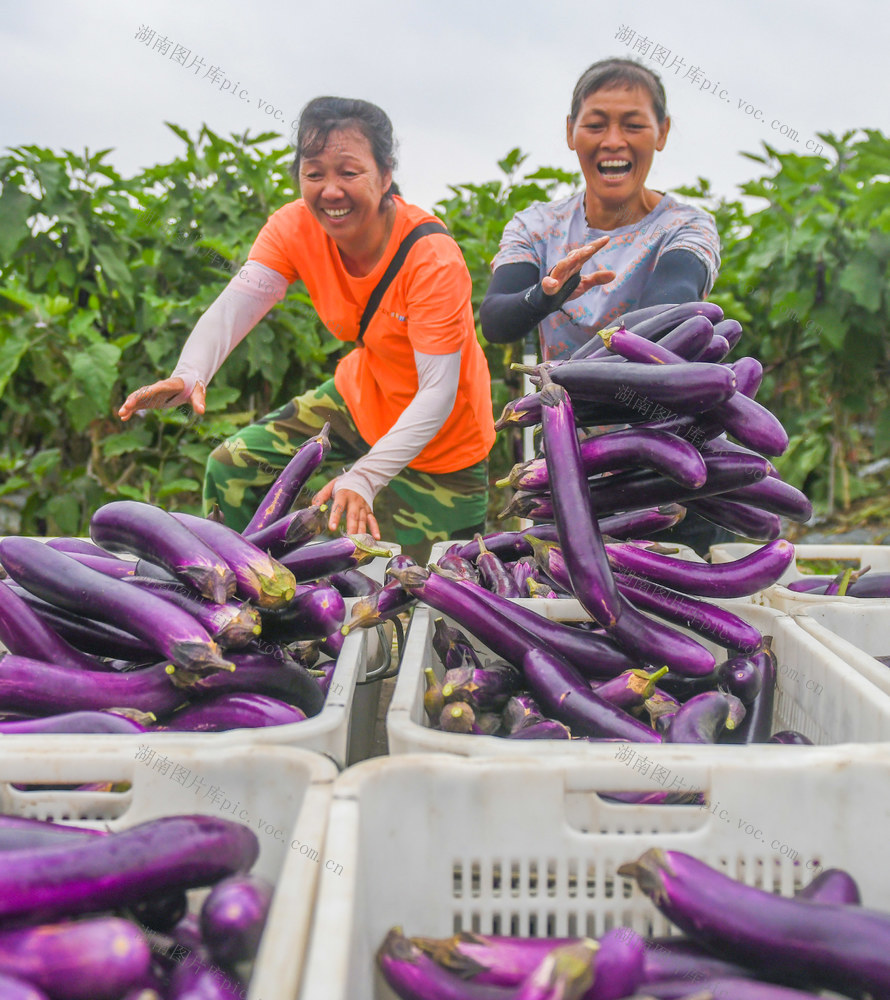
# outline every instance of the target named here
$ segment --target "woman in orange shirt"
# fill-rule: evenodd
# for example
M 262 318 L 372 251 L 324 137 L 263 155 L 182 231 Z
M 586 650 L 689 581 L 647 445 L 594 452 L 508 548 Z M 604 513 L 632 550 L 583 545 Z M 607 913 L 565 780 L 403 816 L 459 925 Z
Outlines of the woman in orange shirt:
M 484 527 L 488 493 L 487 457 L 494 439 L 489 370 L 475 332 L 469 273 L 458 246 L 435 217 L 401 199 L 391 177 L 395 163 L 391 122 L 382 110 L 366 101 L 324 97 L 310 101 L 301 115 L 292 170 L 302 196 L 272 214 L 253 245 L 246 265 L 195 325 L 172 376 L 132 393 L 118 412 L 124 421 L 139 410 L 190 402 L 196 413 L 204 413 L 206 385 L 232 350 L 296 280 L 302 280 L 323 323 L 336 338 L 357 344 L 339 363 L 333 378 L 237 433 L 212 451 L 204 483 L 205 506 L 219 503 L 228 525 L 245 526 L 263 493 L 302 442 L 330 422 L 332 447 L 326 462 L 339 470 L 312 499 L 316 503 L 331 501 L 330 531 L 342 522 L 348 532 L 367 532 L 399 541 L 405 551 L 427 554 L 429 541 L 468 536 Z M 379 298 L 381 281 L 402 246 L 403 261 Z M 404 244 L 405 237 L 423 223 L 425 227 Z

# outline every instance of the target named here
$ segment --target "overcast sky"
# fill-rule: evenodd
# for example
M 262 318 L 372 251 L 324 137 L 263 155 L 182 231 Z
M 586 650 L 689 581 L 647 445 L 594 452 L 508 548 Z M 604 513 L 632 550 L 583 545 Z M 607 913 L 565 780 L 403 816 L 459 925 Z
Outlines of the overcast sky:
M 597 4 L 586 0 L 426 0 L 291 0 L 148 0 L 135 4 L 112 0 L 31 0 L 26 4 L 3 3 L 1 78 L 5 97 L 0 115 L 0 147 L 32 143 L 78 151 L 113 147 L 112 162 L 125 173 L 175 157 L 182 145 L 162 123 L 172 121 L 194 133 L 202 122 L 224 134 L 277 127 L 286 133 L 305 101 L 320 94 L 362 97 L 380 104 L 392 118 L 401 145 L 397 178 L 407 199 L 429 208 L 448 193 L 447 184 L 497 177 L 496 161 L 515 145 L 529 153 L 528 165 L 578 166 L 565 145 L 565 117 L 575 80 L 589 64 L 603 57 L 635 55 L 662 73 L 673 123 L 666 150 L 657 156 L 648 185 L 661 190 L 707 176 L 719 193 L 729 196 L 758 169 L 739 152 L 758 152 L 764 141 L 802 154 L 819 142 L 814 133 L 868 126 L 890 132 L 887 69 L 890 9 L 882 0 L 753 0 L 743 3 L 685 0 Z M 189 51 L 186 66 L 172 59 L 176 45 Z

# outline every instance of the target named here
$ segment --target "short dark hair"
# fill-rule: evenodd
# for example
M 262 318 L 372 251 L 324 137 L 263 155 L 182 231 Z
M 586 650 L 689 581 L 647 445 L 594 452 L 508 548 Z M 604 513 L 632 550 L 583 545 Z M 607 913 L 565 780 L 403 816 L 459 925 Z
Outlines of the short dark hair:
M 660 77 L 652 70 L 642 64 L 630 59 L 609 58 L 592 64 L 581 76 L 575 86 L 572 98 L 570 120 L 574 122 L 580 112 L 582 104 L 586 98 L 596 91 L 613 87 L 622 84 L 627 87 L 641 87 L 648 91 L 652 100 L 654 111 L 659 125 L 663 124 L 667 117 L 666 95 Z
M 331 132 L 349 128 L 354 128 L 361 132 L 369 142 L 377 166 L 381 173 L 396 170 L 396 147 L 391 120 L 381 108 L 364 100 L 324 96 L 315 98 L 307 103 L 301 112 L 295 142 L 295 156 L 290 169 L 293 179 L 298 183 L 301 157 L 317 155 L 324 149 Z M 392 196 L 401 192 L 393 181 L 383 200 L 391 200 Z

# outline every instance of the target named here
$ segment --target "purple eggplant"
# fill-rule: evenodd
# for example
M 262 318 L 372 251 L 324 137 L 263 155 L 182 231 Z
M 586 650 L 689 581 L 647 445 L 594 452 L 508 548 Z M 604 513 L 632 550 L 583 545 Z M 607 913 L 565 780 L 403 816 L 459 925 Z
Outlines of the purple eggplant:
M 666 665 L 677 672 L 695 676 L 708 674 L 714 669 L 715 658 L 706 648 L 696 641 L 654 621 L 642 614 L 622 596 L 621 617 L 607 631 L 618 645 L 644 662 L 656 665 Z M 561 586 L 570 586 L 563 554 L 558 546 L 537 542 L 533 543 L 537 557 L 547 573 Z
M 158 658 L 152 646 L 129 633 L 103 622 L 76 614 L 50 604 L 14 584 L 7 584 L 48 625 L 62 638 L 72 646 L 95 657 L 110 657 L 133 662 L 149 662 Z M 60 662 L 53 656 L 53 662 Z
M 741 725 L 731 732 L 725 734 L 722 741 L 732 743 L 761 743 L 767 741 L 771 733 L 775 696 L 777 673 L 777 662 L 771 648 L 771 637 L 766 636 L 761 649 L 749 657 L 761 677 L 761 690 L 748 707 L 747 715 Z
M 696 361 L 702 363 L 721 363 L 731 351 L 731 344 L 726 338 L 720 335 L 715 332 L 710 342 L 704 350 L 696 357 Z
M 480 582 L 480 574 L 473 563 L 456 553 L 446 553 L 438 560 L 437 565 L 442 569 L 446 571 L 456 578 L 470 580 L 474 582 Z M 482 537 L 477 535 L 477 538 Z
M 434 623 L 432 645 L 434 650 L 445 668 L 446 672 L 465 666 L 482 667 L 481 661 L 470 639 L 459 629 L 452 625 L 448 625 L 442 618 L 435 618 Z
M 640 363 L 669 364 L 680 363 L 686 360 L 687 355 L 700 354 L 713 339 L 713 325 L 706 317 L 698 316 L 685 321 L 664 337 L 663 341 L 652 341 L 627 328 L 615 328 L 599 331 L 605 347 L 627 360 Z
M 267 695 L 294 705 L 310 717 L 317 715 L 323 709 L 324 699 L 314 679 L 305 668 L 294 660 L 286 650 L 274 647 L 270 652 L 268 644 L 264 644 L 265 652 L 238 652 L 231 655 L 236 667 L 235 673 L 221 672 L 203 677 L 179 678 L 174 674 L 172 678 L 174 683 L 183 686 L 190 695 L 214 695 L 226 693 L 257 694 Z
M 246 994 L 245 986 L 232 972 L 220 969 L 206 948 L 199 947 L 189 951 L 179 962 L 172 973 L 165 1000 L 242 1000 Z
M 245 874 L 225 879 L 215 885 L 201 906 L 200 921 L 203 940 L 214 958 L 219 962 L 226 965 L 255 958 L 273 895 L 273 885 L 257 875 Z
M 183 513 L 175 513 L 171 515 L 191 531 L 221 557 L 234 575 L 236 582 L 236 594 L 243 599 L 252 601 L 261 608 L 276 609 L 284 606 L 294 595 L 296 584 L 292 573 L 265 551 L 251 543 L 235 530 L 212 520 Z
M 498 664 L 490 664 L 483 668 L 475 667 L 466 669 L 466 677 L 449 678 L 451 671 L 447 672 L 442 687 L 442 697 L 446 702 L 455 700 L 468 702 L 477 711 L 485 712 L 502 709 L 519 687 L 520 677 L 516 668 L 505 662 Z
M 254 693 L 222 693 L 193 703 L 170 716 L 163 728 L 179 732 L 219 732 L 245 728 L 259 728 L 270 726 L 286 725 L 304 721 L 308 717 L 302 710 L 270 696 Z
M 332 574 L 325 579 L 332 586 L 345 598 L 351 598 L 370 597 L 376 595 L 381 590 L 383 585 L 358 569 L 349 569 Z
M 620 572 L 632 573 L 661 584 L 694 595 L 719 598 L 745 597 L 770 586 L 776 582 L 794 559 L 794 544 L 784 539 L 779 539 L 763 546 L 753 553 L 735 561 L 717 564 L 698 563 L 667 556 L 627 543 L 621 543 L 608 546 L 608 556 L 612 565 Z
M 283 610 L 264 613 L 262 617 L 262 634 L 272 639 L 288 642 L 302 639 L 325 638 L 343 626 L 346 611 L 344 599 L 334 587 L 319 585 L 298 593 Z
M 172 684 L 165 661 L 147 668 L 125 673 L 91 672 L 30 659 L 10 654 L 0 657 L 0 705 L 5 709 L 18 709 L 36 714 L 48 714 L 81 711 L 112 710 L 116 708 L 133 708 L 159 716 L 166 715 L 185 702 L 185 697 Z
M 12 586 L 4 584 L 0 586 L 0 643 L 12 653 L 31 658 L 59 663 L 74 668 L 89 670 L 102 667 L 97 660 L 73 647 L 58 635 L 27 602 L 15 593 Z
M 54 823 L 29 817 L 0 814 L 0 851 L 55 846 L 107 835 L 104 830 Z
M 608 637 L 565 623 L 551 620 L 538 614 L 533 610 L 490 593 L 483 588 L 464 582 L 457 585 L 471 591 L 473 602 L 495 611 L 500 621 L 506 620 L 525 630 L 534 644 L 552 649 L 570 661 L 586 678 L 605 679 L 637 666 L 638 662 Z M 458 619 L 468 614 L 475 619 L 477 613 L 463 601 L 447 599 L 449 608 L 438 608 Z M 502 652 L 500 654 L 516 666 L 522 662 Z M 510 643 L 508 647 L 518 653 L 522 648 Z M 479 635 L 485 644 L 495 649 L 491 642 Z M 487 636 L 493 636 L 484 625 L 480 625 Z M 502 643 L 504 639 L 492 638 L 493 643 Z M 437 591 L 442 588 L 437 584 L 432 587 Z M 471 625 L 467 624 L 468 628 L 476 634 Z M 428 604 L 433 601 L 425 597 Z
M 514 1000 L 581 1000 L 585 997 L 593 996 L 594 966 L 598 946 L 596 941 L 586 939 L 553 949 L 535 970 L 519 987 L 514 994 Z
M 557 541 L 556 525 L 542 525 L 523 531 L 509 531 L 497 532 L 483 536 L 486 547 L 504 561 L 508 562 L 514 559 L 530 555 L 532 550 L 525 536 L 529 534 L 544 540 Z M 461 546 L 455 554 L 474 564 L 480 550 L 478 542 L 474 540 Z
M 728 500 L 722 496 L 688 501 L 687 506 L 690 511 L 718 526 L 744 537 L 758 541 L 771 541 L 779 538 L 782 532 L 782 526 L 779 516 L 751 505 Z
M 769 743 L 788 745 L 804 745 L 809 746 L 814 745 L 813 741 L 800 732 L 792 730 L 783 730 L 772 734 L 767 741 Z
M 77 551 L 68 553 L 65 549 L 58 549 L 83 565 L 117 579 L 129 579 L 137 573 L 137 566 L 140 560 L 122 559 L 109 553 L 102 555 L 96 555 Z
M 731 349 L 735 347 L 741 338 L 743 331 L 741 324 L 737 320 L 731 319 L 725 319 L 714 324 L 714 333 L 724 337 L 729 343 Z
M 279 562 L 292 572 L 297 582 L 304 583 L 340 571 L 357 567 L 376 557 L 387 557 L 392 555 L 390 550 L 380 547 L 369 534 L 345 535 L 328 541 L 314 542 L 282 555 Z
M 664 674 L 668 673 L 668 667 L 651 672 L 640 669 L 627 670 L 617 677 L 601 682 L 590 682 L 599 697 L 623 709 L 631 709 L 640 706 L 653 694 L 656 684 Z
M 231 665 L 220 657 L 217 645 L 193 617 L 161 598 L 82 566 L 69 556 L 51 549 L 32 538 L 10 536 L 0 540 L 0 561 L 15 580 L 32 593 L 49 602 L 117 625 L 124 623 L 126 628 L 178 665 L 196 672 L 215 669 L 231 669 Z M 182 528 L 172 517 L 171 522 Z
M 808 521 L 812 515 L 812 505 L 803 493 L 792 486 L 773 476 L 767 476 L 756 482 L 730 491 L 722 499 L 744 503 L 801 523 Z
M 659 339 L 681 324 L 696 316 L 705 316 L 713 325 L 723 319 L 723 310 L 714 303 L 704 301 L 677 304 L 649 316 L 637 318 L 634 313 L 627 313 L 620 321 L 637 335 L 646 339 Z M 593 358 L 606 353 L 605 347 L 586 356 Z M 645 310 L 638 310 L 639 314 Z
M 734 657 L 724 661 L 716 667 L 715 672 L 717 684 L 721 689 L 740 699 L 745 706 L 751 705 L 761 692 L 763 683 L 763 675 L 756 662 L 748 657 Z
M 57 1000 L 117 1000 L 127 989 L 145 976 L 151 961 L 149 946 L 138 927 L 129 921 L 118 917 L 98 917 L 89 919 L 17 929 L 0 929 L 0 966 L 4 974 L 27 981 Z M 3 998 L 16 996 L 2 991 Z
M 7 1000 L 50 1000 L 47 994 L 32 983 L 0 972 L 0 994 Z
M 667 724 L 679 709 L 680 703 L 675 697 L 657 687 L 650 697 L 645 700 L 644 708 L 649 717 L 654 729 L 663 734 L 667 729 Z M 659 727 L 660 720 L 665 721 Z
M 645 508 L 626 513 L 616 514 L 602 518 L 598 521 L 601 533 L 615 539 L 638 539 L 657 532 L 667 530 L 679 524 L 685 517 L 686 509 L 678 504 L 671 503 L 661 507 Z M 539 537 L 543 537 L 541 529 L 547 526 L 542 525 L 535 529 L 528 529 Z
M 474 539 L 479 547 L 479 553 L 476 558 L 475 565 L 479 573 L 483 585 L 493 593 L 506 598 L 517 598 L 521 596 L 518 588 L 511 574 L 502 561 L 485 547 L 484 540 L 481 534 L 477 534 Z
M 668 503 L 681 503 L 716 495 L 751 483 L 753 478 L 767 475 L 770 464 L 767 460 L 756 456 L 716 454 L 703 456 L 709 476 L 703 486 L 695 490 L 690 490 L 659 474 L 645 470 L 624 472 L 602 477 L 591 483 L 589 489 L 591 508 L 600 516 Z M 520 490 L 504 513 L 516 514 L 547 520 L 553 520 L 553 508 L 547 495 L 532 494 L 524 495 Z
M 538 393 L 532 393 L 517 399 L 509 400 L 495 424 L 495 430 L 502 430 L 507 427 L 520 427 L 533 426 L 540 422 L 540 399 Z
M 513 734 L 524 727 L 534 725 L 544 721 L 543 713 L 535 700 L 529 694 L 519 693 L 511 697 L 504 708 L 502 714 L 502 724 L 509 734 Z
M 758 630 L 733 613 L 687 596 L 636 576 L 615 574 L 620 592 L 638 608 L 656 615 L 668 621 L 682 626 L 719 644 L 743 651 L 753 651 L 758 648 L 763 638 Z
M 275 557 L 305 544 L 325 530 L 328 518 L 328 505 L 322 504 L 299 509 L 272 522 L 266 527 L 254 532 L 244 534 L 245 539 Z
M 802 888 L 795 894 L 795 898 L 821 903 L 855 905 L 861 905 L 861 896 L 857 882 L 849 873 L 841 869 L 833 868 L 821 871 L 807 886 Z
M 171 514 L 151 504 L 134 501 L 112 501 L 97 509 L 90 519 L 90 534 L 93 541 L 110 551 L 127 552 L 157 563 L 198 590 L 202 596 L 222 604 L 235 593 L 236 578 L 220 555 L 188 529 Z
M 246 603 L 242 604 L 231 602 L 219 604 L 201 597 L 183 584 L 140 577 L 129 577 L 127 583 L 158 595 L 191 615 L 204 627 L 212 639 L 225 649 L 243 647 L 261 632 L 261 619 L 259 611 Z
M 587 477 L 633 466 L 655 470 L 689 489 L 698 489 L 706 483 L 707 468 L 701 454 L 692 444 L 666 432 L 632 428 L 585 439 L 579 446 L 583 472 Z M 543 459 L 536 459 L 514 468 L 509 476 L 496 485 L 510 485 L 517 489 L 533 491 L 546 491 L 550 489 L 549 463 Z
M 318 435 L 307 440 L 297 451 L 279 475 L 259 505 L 256 511 L 242 533 L 247 536 L 267 527 L 287 514 L 310 476 L 321 463 L 330 449 L 329 433 L 329 424 L 326 423 Z
M 520 596 L 525 596 L 528 591 L 528 580 L 534 578 L 536 571 L 535 563 L 526 557 L 508 564 L 508 568 L 510 571 Z
M 836 987 L 848 995 L 850 990 L 865 990 L 882 997 L 890 990 L 890 916 L 850 905 L 815 904 L 811 901 L 787 898 L 741 883 L 682 852 L 650 849 L 635 863 L 620 866 L 617 874 L 633 879 L 661 912 L 689 936 L 715 954 L 772 974 L 813 977 L 823 986 Z M 769 995 L 763 992 L 747 995 L 764 999 Z
M 719 421 L 721 425 L 744 445 L 766 455 L 781 456 L 788 448 L 788 436 L 779 420 L 768 410 L 740 389 L 732 398 L 712 408 L 708 414 L 709 418 Z
M 102 733 L 138 733 L 147 731 L 148 727 L 130 718 L 108 711 L 82 711 L 59 714 L 47 717 L 16 721 L 0 721 L 0 734 L 67 733 L 97 734 Z
M 628 998 L 628 1000 L 820 1000 L 821 994 L 806 992 L 793 988 L 745 978 L 743 972 L 741 977 L 724 976 L 716 977 L 696 977 L 694 985 L 688 976 L 678 979 L 663 980 L 645 984 L 641 995 Z
M 503 987 L 516 987 L 522 984 L 554 949 L 578 942 L 579 938 L 531 938 L 484 935 L 462 931 L 449 938 L 411 937 L 410 943 L 434 960 L 436 964 L 473 983 Z
M 515 989 L 474 982 L 448 971 L 427 955 L 397 928 L 393 928 L 388 933 L 377 953 L 376 960 L 381 973 L 390 987 L 401 1000 L 470 1000 L 515 1000 Z
M 639 722 L 631 716 L 600 698 L 589 687 L 581 675 L 569 662 L 552 651 L 533 647 L 525 654 L 522 664 L 523 675 L 532 694 L 550 716 L 568 725 L 573 734 L 600 737 L 616 737 L 637 742 L 660 742 L 660 737 L 648 727 Z
M 107 550 L 86 538 L 74 537 L 58 537 L 47 539 L 46 544 L 53 549 L 71 554 L 77 553 L 106 558 L 116 558 Z
M 453 701 L 445 704 L 440 713 L 438 720 L 438 728 L 445 732 L 461 734 L 467 734 L 474 733 L 476 726 L 475 712 L 470 704 L 460 701 Z
M 247 826 L 221 818 L 197 815 L 158 818 L 116 833 L 58 846 L 6 852 L 0 876 L 0 920 L 6 922 L 37 923 L 129 905 L 144 897 L 147 883 L 157 895 L 170 890 L 209 885 L 224 877 L 250 869 L 260 852 L 256 836 Z
M 344 635 L 357 628 L 369 628 L 395 617 L 412 606 L 417 600 L 404 590 L 396 580 L 389 582 L 372 597 L 358 599 L 352 607 L 350 619 L 340 629 Z
M 611 572 L 601 534 L 587 497 L 587 486 L 581 462 L 580 448 L 573 418 L 572 404 L 566 391 L 550 381 L 545 371 L 541 395 L 543 406 L 542 419 L 544 446 L 547 453 L 552 484 L 554 517 L 572 591 L 592 618 L 604 627 L 615 625 L 622 608 L 622 601 Z
M 715 743 L 726 726 L 730 713 L 730 703 L 722 693 L 715 691 L 708 691 L 691 698 L 681 706 L 672 720 L 665 737 L 666 743 Z
M 562 723 L 552 719 L 542 719 L 541 721 L 527 725 L 508 734 L 507 738 L 517 740 L 558 739 L 571 739 L 571 731 Z
M 579 360 L 562 364 L 547 373 L 553 382 L 564 387 L 573 399 L 593 401 L 602 404 L 619 405 L 635 398 L 641 398 L 651 403 L 664 405 L 681 414 L 696 414 L 730 400 L 736 391 L 736 376 L 728 366 L 686 362 L 670 365 L 641 364 L 632 362 L 609 366 L 590 360 Z
M 684 938 L 671 937 L 647 938 L 645 945 L 643 984 L 657 983 L 663 980 L 681 979 L 686 981 L 689 989 L 689 981 L 695 982 L 714 977 L 733 977 L 744 978 L 752 976 L 751 972 L 740 965 L 716 957 L 697 944 Z
M 847 589 L 846 596 L 861 598 L 885 598 L 890 597 L 890 572 L 872 572 L 850 584 Z

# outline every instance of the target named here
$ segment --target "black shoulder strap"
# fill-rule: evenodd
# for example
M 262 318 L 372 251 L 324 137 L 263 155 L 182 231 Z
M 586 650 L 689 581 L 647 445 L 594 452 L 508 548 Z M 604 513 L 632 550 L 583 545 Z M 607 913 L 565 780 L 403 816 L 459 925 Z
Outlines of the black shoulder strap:
M 403 264 L 412 246 L 421 238 L 429 234 L 440 233 L 450 235 L 447 228 L 441 222 L 429 221 L 420 224 L 410 231 L 402 240 L 396 252 L 378 283 L 373 290 L 369 298 L 360 320 L 357 341 L 361 345 L 365 333 L 386 291 Z

